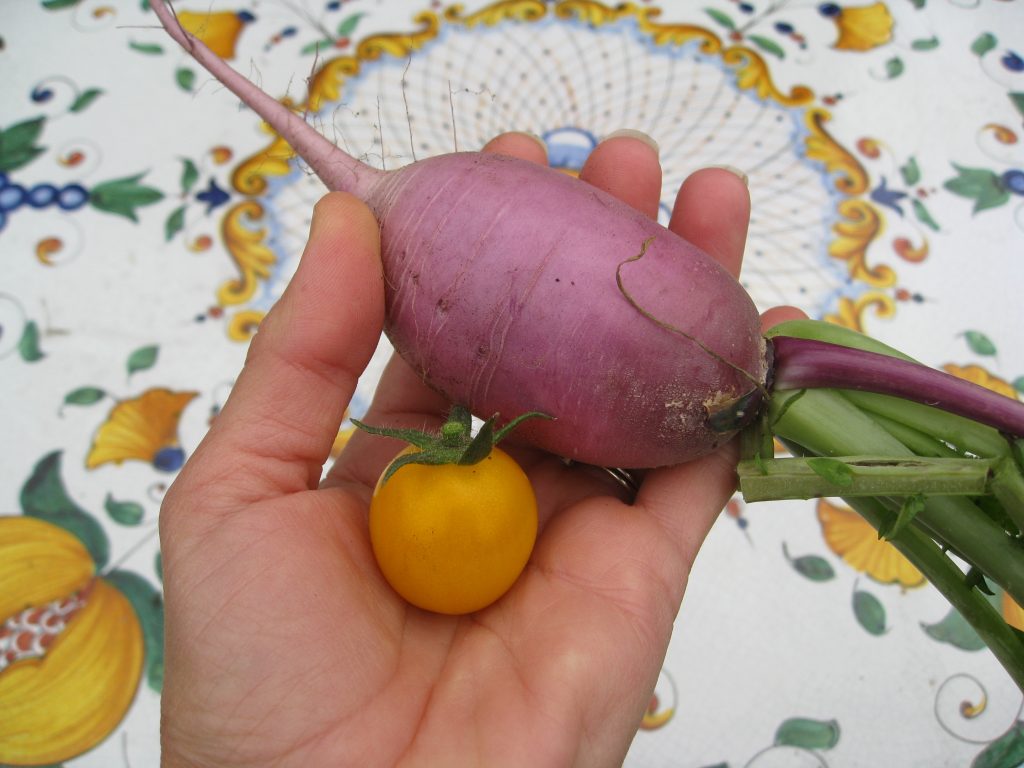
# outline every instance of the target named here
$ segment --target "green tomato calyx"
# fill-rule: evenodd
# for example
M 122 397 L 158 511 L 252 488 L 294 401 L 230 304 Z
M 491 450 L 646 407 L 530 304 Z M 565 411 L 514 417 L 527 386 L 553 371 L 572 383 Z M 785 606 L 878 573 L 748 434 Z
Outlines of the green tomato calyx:
M 514 419 L 499 429 L 494 429 L 499 414 L 494 415 L 484 422 L 476 434 L 472 434 L 472 416 L 467 408 L 457 405 L 451 409 L 448 419 L 437 434 L 419 430 L 371 426 L 354 419 L 350 420 L 355 426 L 371 434 L 403 440 L 419 450 L 398 456 L 386 469 L 381 482 L 386 482 L 398 469 L 407 464 L 444 465 L 448 464 L 473 465 L 485 459 L 491 452 L 514 428 L 527 419 L 536 417 L 548 419 L 553 418 L 541 412 L 528 412 Z

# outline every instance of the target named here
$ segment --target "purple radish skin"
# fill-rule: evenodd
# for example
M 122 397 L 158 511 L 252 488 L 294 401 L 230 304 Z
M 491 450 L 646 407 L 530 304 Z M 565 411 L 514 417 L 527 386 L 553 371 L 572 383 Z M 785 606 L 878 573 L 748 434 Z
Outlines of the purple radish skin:
M 708 453 L 730 438 L 735 429 L 719 432 L 707 425 L 709 414 L 763 387 L 767 368 L 757 309 L 737 281 L 709 255 L 609 194 L 547 167 L 489 153 L 463 152 L 439 156 L 386 172 L 371 168 L 337 148 L 302 119 L 235 71 L 179 25 L 164 0 L 150 2 L 170 36 L 282 136 L 330 189 L 350 192 L 364 200 L 380 223 L 387 301 L 385 331 L 398 353 L 437 391 L 478 415 L 511 417 L 538 410 L 554 418 L 525 422 L 516 438 L 573 461 L 620 467 L 653 467 L 680 463 Z M 626 299 L 615 280 L 620 264 L 623 284 L 636 305 Z M 643 258 L 623 265 L 643 251 Z

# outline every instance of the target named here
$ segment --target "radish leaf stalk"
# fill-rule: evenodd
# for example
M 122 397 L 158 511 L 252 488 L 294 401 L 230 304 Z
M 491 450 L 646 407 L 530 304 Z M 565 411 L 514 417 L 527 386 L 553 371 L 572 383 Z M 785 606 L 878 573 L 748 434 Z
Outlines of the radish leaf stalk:
M 1009 626 L 984 594 L 967 583 L 964 573 L 935 542 L 912 523 L 891 538 L 891 543 L 960 613 L 975 630 L 1020 689 L 1024 691 L 1024 645 L 1015 629 Z M 850 506 L 879 531 L 895 523 L 896 513 L 887 510 L 876 500 L 869 498 L 849 499 Z
M 1016 436 L 1024 436 L 1024 405 L 978 385 L 922 365 L 866 351 L 815 340 L 778 336 L 773 339 L 775 387 L 780 389 L 825 388 L 863 390 L 918 402 L 957 414 Z
M 799 444 L 806 455 L 838 457 L 857 455 L 911 459 L 914 453 L 839 394 L 828 390 L 807 390 L 799 400 L 783 410 L 788 393 L 775 392 L 769 406 L 773 431 L 785 444 Z M 954 550 L 969 563 L 980 568 L 1020 603 L 1024 605 L 1024 553 L 1015 537 L 996 524 L 967 497 L 927 495 L 925 507 L 913 521 L 945 546 Z M 884 496 L 879 503 L 894 505 L 897 511 L 901 503 Z
M 741 492 L 747 502 L 784 499 L 806 499 L 833 496 L 853 497 L 862 496 L 912 496 L 920 493 L 975 496 L 988 494 L 994 461 L 967 459 L 903 458 L 899 459 L 849 456 L 841 459 L 817 458 L 787 458 L 762 461 L 747 460 L 740 463 L 738 470 Z M 824 474 L 815 462 L 834 462 L 834 467 L 842 471 Z

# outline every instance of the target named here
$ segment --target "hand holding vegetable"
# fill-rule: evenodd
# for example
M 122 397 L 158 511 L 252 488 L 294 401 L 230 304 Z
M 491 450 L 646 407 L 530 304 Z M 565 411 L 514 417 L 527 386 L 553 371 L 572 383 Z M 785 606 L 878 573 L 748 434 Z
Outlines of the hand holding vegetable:
M 356 433 L 322 485 L 321 470 L 353 390 L 380 336 L 385 308 L 377 224 L 363 205 L 347 194 L 331 193 L 318 204 L 303 262 L 281 300 L 262 323 L 229 401 L 167 495 L 161 519 L 166 607 L 166 682 L 162 701 L 164 766 L 464 765 L 619 765 L 650 699 L 692 562 L 707 531 L 735 486 L 735 450 L 730 446 L 683 466 L 648 472 L 632 507 L 608 476 L 537 451 L 507 447 L 531 479 L 538 503 L 539 533 L 531 560 L 511 590 L 489 609 L 464 617 L 443 616 L 413 608 L 386 584 L 371 551 L 366 513 L 373 487 L 401 444 L 371 435 Z M 726 170 L 698 171 L 682 188 L 671 226 L 736 273 L 742 251 L 749 204 L 744 183 Z M 653 217 L 661 186 L 656 153 L 642 142 L 615 137 L 596 148 L 582 177 Z M 415 428 L 440 426 L 450 407 L 397 356 L 384 375 L 366 423 Z M 543 149 L 519 134 L 493 141 L 489 149 L 543 163 Z
M 312 297 L 329 317 L 341 288 L 306 266 L 254 345 L 252 370 L 278 367 L 292 384 L 274 392 L 311 399 L 302 410 L 267 405 L 271 373 L 243 375 L 236 403 L 263 397 L 262 408 L 238 406 L 230 424 L 247 424 L 260 449 L 241 456 L 244 471 L 232 500 L 316 509 L 246 517 L 253 550 L 310 537 L 266 586 L 302 620 L 244 647 L 262 671 L 270 661 L 267 642 L 318 643 L 329 636 L 351 651 L 373 641 L 355 687 L 331 706 L 314 706 L 288 730 L 312 750 L 339 736 L 373 733 L 363 714 L 385 700 L 402 710 L 411 736 L 388 744 L 444 764 L 451 755 L 517 749 L 518 740 L 478 728 L 503 688 L 517 705 L 503 710 L 522 722 L 537 713 L 524 703 L 549 702 L 544 725 L 562 724 L 554 760 L 594 764 L 625 748 L 641 703 L 637 698 L 663 649 L 691 559 L 732 484 L 727 444 L 742 430 L 741 490 L 748 499 L 842 495 L 952 602 L 1024 690 L 1024 643 L 987 600 L 987 580 L 1024 604 L 1024 405 L 910 361 L 863 336 L 819 322 L 790 323 L 765 336 L 752 302 L 735 279 L 749 201 L 736 202 L 737 181 L 696 180 L 668 230 L 652 221 L 658 186 L 654 153 L 630 163 L 609 160 L 630 144 L 593 154 L 584 184 L 522 158 L 520 150 L 451 153 L 385 172 L 367 166 L 320 135 L 305 119 L 260 90 L 181 26 L 164 0 L 150 1 L 166 32 L 287 141 L 329 188 L 357 195 L 378 223 L 382 285 L 340 340 L 299 307 Z M 321 490 L 313 492 L 327 437 L 370 345 L 359 333 L 368 317 L 376 318 L 399 354 L 368 423 L 418 426 L 447 399 L 482 417 L 540 411 L 554 418 L 525 424 L 519 436 L 540 453 L 518 455 L 537 491 L 539 540 L 525 572 L 506 597 L 466 623 L 412 615 L 384 585 L 370 561 L 358 517 L 328 516 L 329 509 L 362 500 L 396 448 L 354 442 Z M 679 467 L 650 473 L 635 500 L 645 515 L 631 515 L 610 497 L 595 501 L 595 481 L 551 457 L 612 467 Z M 231 712 L 257 711 L 245 720 L 264 726 L 271 713 L 253 692 L 285 690 L 292 677 L 269 674 Z M 367 268 L 340 246 L 328 273 Z M 337 670 L 358 671 L 318 646 L 303 649 Z M 356 219 L 369 217 L 348 198 L 331 198 Z M 572 630 L 601 639 L 595 648 L 568 641 Z M 594 684 L 606 669 L 624 669 L 611 687 Z M 444 740 L 453 723 L 469 736 L 457 746 Z M 309 672 L 310 683 L 321 695 L 330 676 Z M 288 601 L 302 571 L 307 599 Z M 613 646 L 628 656 L 625 668 L 611 664 Z M 305 262 L 316 264 L 321 245 L 315 236 Z M 266 577 L 245 573 L 235 593 Z M 263 439 L 273 423 L 281 425 L 280 443 Z M 775 438 L 795 457 L 774 459 Z M 419 694 L 368 693 L 366 685 Z M 689 489 L 664 479 L 696 478 Z M 181 593 L 194 598 L 211 581 Z

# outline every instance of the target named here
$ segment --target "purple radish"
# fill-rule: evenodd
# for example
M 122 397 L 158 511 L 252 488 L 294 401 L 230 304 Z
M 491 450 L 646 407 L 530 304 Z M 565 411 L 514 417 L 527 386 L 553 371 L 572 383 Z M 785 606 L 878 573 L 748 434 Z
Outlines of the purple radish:
M 398 353 L 438 392 L 485 418 L 497 412 L 507 419 L 535 410 L 554 418 L 528 420 L 517 431 L 517 438 L 571 460 L 608 466 L 649 467 L 674 464 L 705 454 L 727 440 L 745 420 L 730 412 L 731 406 L 752 417 L 746 400 L 762 392 L 767 369 L 758 313 L 749 296 L 729 273 L 704 252 L 607 193 L 556 171 L 533 163 L 486 153 L 462 152 L 430 158 L 387 173 L 365 165 L 333 145 L 306 122 L 239 74 L 180 26 L 163 0 L 150 3 L 169 34 L 212 74 L 283 136 L 330 189 L 350 192 L 366 202 L 380 223 L 387 307 L 385 332 Z M 725 426 L 709 426 L 709 414 L 724 413 Z
M 331 189 L 350 192 L 365 201 L 380 223 L 387 306 L 385 331 L 398 353 L 439 393 L 483 418 L 499 414 L 507 420 L 536 410 L 553 418 L 528 420 L 518 428 L 516 437 L 567 459 L 606 466 L 646 468 L 675 464 L 709 453 L 759 415 L 773 379 L 779 388 L 833 387 L 892 394 L 947 409 L 1016 436 L 1024 435 L 1023 404 L 925 366 L 902 364 L 888 356 L 803 338 L 763 339 L 756 307 L 737 281 L 706 253 L 607 193 L 542 165 L 487 153 L 461 152 L 431 158 L 388 172 L 369 167 L 332 144 L 300 117 L 256 87 L 180 26 L 164 0 L 150 1 L 166 31 L 197 61 L 275 129 Z

